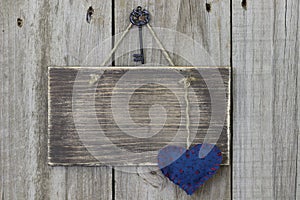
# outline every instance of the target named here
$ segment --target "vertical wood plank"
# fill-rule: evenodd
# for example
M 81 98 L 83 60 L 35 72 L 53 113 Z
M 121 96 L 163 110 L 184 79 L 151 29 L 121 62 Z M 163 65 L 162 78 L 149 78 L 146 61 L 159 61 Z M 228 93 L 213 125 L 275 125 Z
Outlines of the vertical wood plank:
M 298 155 L 297 166 L 297 173 L 296 188 L 296 200 L 299 200 L 300 198 L 300 160 L 299 156 L 300 148 L 300 138 L 298 134 L 298 152 L 297 157 Z M 298 122 L 300 118 L 299 109 L 299 105 L 298 107 Z M 298 100 L 300 96 L 299 95 L 299 91 L 298 94 Z M 299 73 L 298 71 L 298 78 L 300 74 Z M 298 83 L 298 89 L 299 87 L 299 81 Z M 298 127 L 298 133 L 299 131 L 299 125 Z
M 77 199 L 79 200 L 84 199 L 88 199 L 92 200 L 97 199 L 112 199 L 112 189 L 111 191 L 112 184 L 111 168 L 105 167 L 54 167 L 51 171 L 49 179 L 50 184 L 49 187 L 49 199 Z
M 296 106 L 297 115 L 296 122 L 298 122 L 298 125 L 296 130 L 298 133 L 298 141 L 297 146 L 298 144 L 297 159 L 297 168 L 296 193 L 296 199 L 299 200 L 300 200 L 300 133 L 300 123 L 299 125 L 300 117 L 300 108 L 299 110 L 300 104 L 300 94 L 299 90 L 300 86 L 299 76 L 300 78 L 299 61 L 300 58 L 299 43 L 300 34 L 299 30 L 300 24 L 300 20 L 298 19 L 297 31 L 297 35 L 298 43 L 296 43 L 298 46 L 298 50 L 297 48 L 298 54 L 294 55 L 297 57 L 298 61 L 298 66 L 297 85 L 297 96 L 296 100 L 297 108 Z
M 27 1 L 0 1 L 0 18 L 1 36 L 0 49 L 1 53 L 0 60 L 1 69 L 0 82 L 0 162 L 0 198 L 5 199 L 112 199 L 112 192 L 111 169 L 106 167 L 90 168 L 68 168 L 62 167 L 52 168 L 47 165 L 47 67 L 51 65 L 80 65 L 92 48 L 111 34 L 111 1 L 42 1 L 31 0 Z M 85 20 L 87 8 L 92 5 L 96 10 L 90 25 Z M 23 19 L 23 26 L 17 26 L 17 18 Z M 112 47 L 103 47 L 103 54 Z
M 98 57 L 88 57 L 96 47 L 99 55 L 107 55 L 111 48 L 110 43 L 100 49 L 97 47 L 104 39 L 111 37 L 112 8 L 111 1 L 98 1 L 94 0 L 82 1 L 57 1 L 50 1 L 49 30 L 51 33 L 51 37 L 49 51 L 49 62 L 51 66 L 87 65 L 91 63 L 99 65 L 101 61 L 98 60 Z M 107 167 L 53 167 L 50 171 L 50 175 L 49 182 L 51 199 L 112 199 L 112 178 L 111 169 Z M 87 11 L 90 6 L 95 10 L 89 24 L 86 20 Z
M 298 113 L 297 112 L 297 117 L 296 121 L 298 122 L 298 126 L 296 130 L 298 133 L 298 141 L 297 162 L 297 172 L 296 189 L 296 199 L 299 200 L 300 200 L 300 133 L 300 123 L 299 125 L 300 117 L 300 111 L 299 107 L 300 95 L 299 89 L 300 87 L 300 83 L 299 79 L 300 75 L 299 65 L 298 63 L 298 67 L 297 86 L 297 97 L 296 99 L 297 107 L 296 109 Z M 298 27 L 298 33 L 297 37 L 299 41 L 299 39 L 300 37 L 300 32 Z M 298 46 L 298 60 L 300 56 L 299 55 L 300 54 L 299 49 L 299 45 Z M 300 20 L 298 20 L 298 26 L 299 27 L 300 27 Z M 298 44 L 299 42 L 298 40 Z M 298 61 L 299 63 L 299 60 Z
M 45 57 L 47 50 L 43 48 L 49 35 L 44 31 L 47 27 L 46 17 L 49 12 L 49 6 L 47 1 L 39 1 L 31 0 L 27 1 L 0 1 L 0 24 L 1 30 L 0 49 L 1 53 L 0 60 L 1 71 L 0 80 L 0 146 L 0 182 L 1 199 L 48 199 L 48 180 L 49 172 L 47 164 L 47 117 L 46 101 L 47 79 L 46 75 L 47 69 L 47 61 Z M 17 21 L 18 17 L 20 22 L 19 27 Z
M 202 65 L 230 65 L 230 2 L 228 1 L 184 1 L 169 1 L 165 0 L 159 1 L 149 1 L 145 2 L 138 0 L 131 1 L 115 0 L 115 28 L 116 34 L 124 31 L 129 23 L 128 17 L 131 11 L 139 5 L 146 8 L 151 12 L 152 16 L 151 26 L 166 28 L 183 33 L 197 41 L 208 53 L 215 62 L 208 62 L 204 61 L 193 64 Z M 151 173 L 148 168 L 137 167 L 135 172 L 132 173 L 133 168 L 117 168 L 115 174 L 115 191 L 116 199 L 208 199 L 230 199 L 231 182 L 230 167 L 222 167 L 216 176 L 208 182 L 191 197 L 190 197 L 160 174 L 155 167 L 150 169 Z M 126 50 L 138 47 L 138 30 L 134 27 L 130 33 L 124 40 L 116 54 L 116 65 L 139 65 L 133 62 L 132 54 L 135 52 L 128 53 Z M 153 63 L 165 65 L 169 64 L 163 56 L 160 50 L 154 49 L 145 49 L 146 59 L 146 63 Z M 169 45 L 176 51 L 180 53 L 186 50 L 177 44 L 176 40 L 169 40 L 165 35 L 158 35 L 164 46 Z M 190 65 L 189 62 L 177 55 L 169 53 L 176 65 Z M 152 43 L 155 48 L 155 41 L 144 27 L 144 44 Z M 206 12 L 206 2 L 211 3 L 211 12 Z
M 111 48 L 111 43 L 103 43 L 104 40 L 111 37 L 112 31 L 112 6 L 111 1 L 98 1 L 94 0 L 80 1 L 59 1 L 57 0 L 50 3 L 49 31 L 51 32 L 51 46 L 49 49 L 51 57 L 51 65 L 54 66 L 91 65 L 96 66 L 100 65 L 102 60 L 98 60 L 98 58 L 107 55 Z M 86 15 L 89 7 L 91 7 L 94 11 L 89 24 L 86 20 Z M 94 55 L 94 48 L 98 51 Z
M 295 199 L 296 191 L 297 146 L 299 131 L 297 112 L 298 108 L 297 94 L 299 90 L 297 81 L 299 64 L 299 2 L 288 0 L 286 1 L 252 1 L 247 3 L 247 8 L 242 6 L 240 1 L 233 1 L 232 13 L 233 25 L 233 97 L 234 101 L 233 126 L 234 133 L 233 150 L 233 199 Z

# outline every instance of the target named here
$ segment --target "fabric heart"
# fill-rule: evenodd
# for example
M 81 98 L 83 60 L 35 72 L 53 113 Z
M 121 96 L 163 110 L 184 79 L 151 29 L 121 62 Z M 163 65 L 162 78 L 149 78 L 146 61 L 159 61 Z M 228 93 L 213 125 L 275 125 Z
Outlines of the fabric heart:
M 222 160 L 222 154 L 219 148 L 212 144 L 198 144 L 188 150 L 182 147 L 172 146 L 168 146 L 160 150 L 158 156 L 158 165 L 164 175 L 170 179 L 174 183 L 184 190 L 188 195 L 192 195 L 196 190 L 199 187 L 206 181 L 213 176 L 220 167 Z

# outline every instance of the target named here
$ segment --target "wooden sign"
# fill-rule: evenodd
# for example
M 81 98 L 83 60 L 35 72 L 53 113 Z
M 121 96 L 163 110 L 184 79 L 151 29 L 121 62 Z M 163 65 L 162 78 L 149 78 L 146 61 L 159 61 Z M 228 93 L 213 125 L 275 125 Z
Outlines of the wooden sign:
M 157 152 L 167 145 L 185 146 L 188 139 L 192 145 L 205 142 L 216 143 L 223 153 L 223 164 L 229 164 L 230 112 L 230 67 L 49 67 L 48 113 L 49 117 L 48 131 L 49 137 L 49 165 L 117 165 L 121 166 L 140 165 L 157 165 Z

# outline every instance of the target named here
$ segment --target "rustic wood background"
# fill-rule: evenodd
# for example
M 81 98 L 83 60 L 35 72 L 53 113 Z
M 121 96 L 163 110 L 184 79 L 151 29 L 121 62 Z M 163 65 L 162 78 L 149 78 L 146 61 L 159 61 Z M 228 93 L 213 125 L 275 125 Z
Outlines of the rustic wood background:
M 299 36 L 299 11 L 300 2 L 295 0 L 269 0 L 261 1 L 239 0 L 200 0 L 182 1 L 178 0 L 132 1 L 118 0 L 54 1 L 40 0 L 0 0 L 0 13 L 1 54 L 0 103 L 0 181 L 0 196 L 2 200 L 13 199 L 170 199 L 300 199 L 300 177 L 299 112 Z M 189 197 L 158 173 L 142 173 L 144 168 L 135 168 L 135 174 L 103 167 L 48 167 L 47 162 L 47 66 L 53 65 L 58 66 L 80 65 L 88 54 L 100 41 L 124 30 L 127 25 L 127 14 L 138 5 L 146 6 L 155 18 L 151 25 L 169 28 L 187 34 L 202 44 L 219 66 L 231 65 L 233 70 L 232 94 L 233 100 L 233 155 L 231 167 L 223 167 L 215 177 L 208 182 L 193 196 Z M 93 6 L 95 10 L 91 23 L 86 23 L 86 13 L 89 6 Z M 166 63 L 159 51 L 153 51 L 151 58 L 156 62 Z M 129 56 L 116 60 L 116 65 L 125 65 L 130 64 Z M 181 58 L 171 55 L 178 66 L 184 64 Z M 103 47 L 99 54 L 107 54 L 112 45 Z

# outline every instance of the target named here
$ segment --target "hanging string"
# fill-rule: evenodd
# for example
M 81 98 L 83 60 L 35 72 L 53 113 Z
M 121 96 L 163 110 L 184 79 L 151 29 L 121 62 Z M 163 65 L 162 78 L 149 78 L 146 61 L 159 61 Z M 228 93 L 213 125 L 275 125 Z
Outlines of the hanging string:
M 185 78 L 183 79 L 179 82 L 184 84 L 184 96 L 186 107 L 185 106 L 186 123 L 186 127 L 187 135 L 186 144 L 188 150 L 191 144 L 190 141 L 190 107 L 189 98 L 188 93 L 189 95 L 189 90 L 191 79 L 192 78 Z
M 150 25 L 148 23 L 147 26 L 150 32 L 158 44 L 160 49 L 161 49 L 166 59 L 167 59 L 171 66 L 175 66 L 175 65 L 169 55 L 166 50 L 163 46 L 162 44 L 156 35 L 154 31 Z
M 185 78 L 182 80 L 184 84 L 185 96 L 184 95 L 186 106 L 186 111 L 185 109 L 186 115 L 186 125 L 187 137 L 186 141 L 187 149 L 189 149 L 190 145 L 190 114 L 189 116 L 190 108 L 188 94 L 188 92 L 190 85 L 191 78 Z M 156 41 L 163 53 L 166 59 L 167 59 L 171 66 L 175 66 L 175 65 L 164 47 L 163 46 L 159 39 L 156 35 L 154 31 L 150 25 L 148 23 L 147 26 L 150 32 Z
M 119 46 L 122 41 L 126 36 L 129 31 L 133 25 L 130 23 L 129 25 L 123 33 L 121 37 L 115 45 L 113 49 L 112 49 L 107 57 L 107 59 L 103 61 L 103 64 L 102 62 L 101 66 L 105 66 L 106 63 L 110 60 L 112 56 L 115 52 L 116 50 Z
M 114 47 L 110 52 L 107 57 L 103 62 L 101 65 L 101 66 L 105 66 L 105 65 L 111 58 L 119 46 L 120 44 L 126 36 L 131 28 L 132 28 L 133 24 L 130 23 L 129 25 L 123 33 L 121 37 L 114 46 Z M 150 32 L 159 46 L 160 49 L 162 50 L 163 54 L 168 61 L 171 66 L 175 66 L 175 65 L 169 55 L 156 35 L 154 31 L 150 25 L 148 23 L 147 26 Z
M 186 105 L 185 113 L 186 115 L 186 125 L 187 137 L 186 142 L 187 148 L 188 150 L 191 144 L 190 141 L 190 114 L 189 116 L 190 108 L 188 95 L 190 84 L 191 78 L 185 78 L 179 82 L 183 82 L 184 86 L 184 97 Z M 175 66 L 175 65 L 164 47 L 156 35 L 154 31 L 150 25 L 148 23 L 147 26 L 150 32 L 156 41 L 163 53 L 165 57 L 168 61 L 171 66 Z M 104 65 L 109 61 L 116 50 L 119 46 L 122 41 L 126 36 L 129 31 L 133 25 L 130 23 L 129 25 L 123 33 L 121 37 L 110 52 L 107 58 L 102 64 L 102 66 L 106 66 Z

